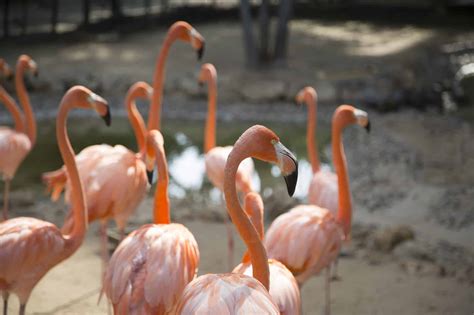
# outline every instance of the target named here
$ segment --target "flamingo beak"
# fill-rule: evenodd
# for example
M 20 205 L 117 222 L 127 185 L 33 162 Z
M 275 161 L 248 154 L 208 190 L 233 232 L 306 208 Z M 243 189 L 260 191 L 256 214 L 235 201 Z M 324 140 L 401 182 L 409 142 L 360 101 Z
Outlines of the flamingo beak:
M 205 42 L 202 42 L 202 46 L 197 50 L 197 55 L 198 61 L 201 61 L 204 54 L 205 46 Z
M 111 117 L 110 110 L 109 106 L 107 106 L 107 110 L 105 114 L 101 116 L 103 120 L 104 120 L 107 126 L 110 126 L 111 124 Z
M 153 168 L 151 171 L 147 170 L 146 172 L 147 174 L 147 178 L 150 185 L 152 185 L 153 184 L 154 170 Z
M 364 128 L 366 129 L 367 133 L 370 133 L 371 128 L 370 119 L 369 121 L 368 119 L 367 124 Z
M 298 163 L 296 158 L 293 153 L 289 150 L 282 144 L 278 142 L 274 144 L 278 158 L 278 165 L 284 177 L 287 188 L 288 193 L 291 197 L 294 194 L 296 187 L 298 176 Z

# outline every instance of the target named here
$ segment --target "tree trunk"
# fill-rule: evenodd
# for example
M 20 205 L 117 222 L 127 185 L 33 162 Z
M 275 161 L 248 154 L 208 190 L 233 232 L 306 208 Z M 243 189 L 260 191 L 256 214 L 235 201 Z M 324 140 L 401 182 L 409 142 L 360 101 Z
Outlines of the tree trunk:
M 111 3 L 112 17 L 114 20 L 118 20 L 122 18 L 123 14 L 122 11 L 121 4 L 120 0 L 111 0 Z
M 4 0 L 4 5 L 3 10 L 4 8 L 3 21 L 4 26 L 3 35 L 4 37 L 8 37 L 9 35 L 9 18 L 10 4 L 10 0 Z
M 285 62 L 287 56 L 288 36 L 288 23 L 291 17 L 292 13 L 292 4 L 293 0 L 280 0 L 277 30 L 275 44 L 275 62 Z
M 250 5 L 248 0 L 241 0 L 240 10 L 244 42 L 244 46 L 246 55 L 246 60 L 247 66 L 252 67 L 256 67 L 258 63 L 257 52 L 253 35 L 252 26 L 252 19 L 251 14 Z
M 82 6 L 83 12 L 83 24 L 87 26 L 90 22 L 90 0 L 83 0 L 83 8 Z
M 259 53 L 260 61 L 268 61 L 270 57 L 269 46 L 269 36 L 270 38 L 269 29 L 270 20 L 269 11 L 269 0 L 262 0 L 259 12 L 260 36 L 260 49 Z
M 56 33 L 57 24 L 58 20 L 58 13 L 59 5 L 58 1 L 60 0 L 52 0 L 52 6 L 51 25 L 51 31 L 53 34 Z

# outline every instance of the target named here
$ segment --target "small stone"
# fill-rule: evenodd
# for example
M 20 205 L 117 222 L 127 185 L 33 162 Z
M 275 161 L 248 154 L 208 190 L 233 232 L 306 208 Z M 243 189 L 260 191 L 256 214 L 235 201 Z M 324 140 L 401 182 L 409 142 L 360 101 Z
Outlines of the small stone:
M 377 250 L 385 252 L 390 252 L 397 246 L 405 241 L 414 239 L 415 234 L 413 230 L 410 226 L 404 225 L 393 227 L 389 227 L 375 233 L 373 240 L 373 247 Z
M 253 81 L 244 83 L 241 92 L 244 98 L 251 102 L 257 102 L 278 100 L 284 98 L 286 89 L 285 83 L 281 81 Z

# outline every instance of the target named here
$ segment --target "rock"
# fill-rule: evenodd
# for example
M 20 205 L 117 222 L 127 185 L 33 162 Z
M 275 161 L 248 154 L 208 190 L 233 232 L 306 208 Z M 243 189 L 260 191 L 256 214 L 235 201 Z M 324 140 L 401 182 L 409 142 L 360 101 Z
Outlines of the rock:
M 413 259 L 431 262 L 435 262 L 435 258 L 433 254 L 433 251 L 429 249 L 429 247 L 425 244 L 419 243 L 411 240 L 403 243 L 396 247 L 393 251 L 394 256 L 400 259 Z
M 250 82 L 245 82 L 242 88 L 241 92 L 243 97 L 248 101 L 256 103 L 264 101 L 272 101 L 281 99 L 285 97 L 286 86 L 284 82 L 280 81 L 252 81 Z
M 275 188 L 272 193 L 268 196 L 263 198 L 264 203 L 265 207 L 265 214 L 266 218 L 272 221 L 277 217 L 282 214 L 286 212 L 290 209 L 298 204 L 297 200 L 293 198 L 289 198 L 287 193 L 283 189 Z
M 404 242 L 408 240 L 413 240 L 415 235 L 414 231 L 410 226 L 404 225 L 393 227 L 389 227 L 375 233 L 373 240 L 373 248 L 380 251 L 387 252 L 391 252 L 395 247 Z

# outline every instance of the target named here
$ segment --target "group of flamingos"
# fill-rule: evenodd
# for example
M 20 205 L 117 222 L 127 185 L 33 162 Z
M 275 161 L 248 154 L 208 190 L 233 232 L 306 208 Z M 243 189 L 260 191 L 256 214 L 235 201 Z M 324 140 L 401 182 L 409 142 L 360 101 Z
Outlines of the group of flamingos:
M 11 113 L 15 122 L 14 129 L 0 127 L 0 168 L 5 184 L 3 214 L 4 221 L 0 223 L 0 289 L 4 302 L 4 315 L 8 310 L 9 294 L 17 295 L 20 302 L 20 314 L 25 314 L 26 304 L 34 287 L 49 270 L 72 255 L 82 244 L 89 222 L 97 220 L 101 222 L 103 265 L 103 293 L 112 305 L 115 314 L 301 314 L 300 285 L 326 268 L 326 298 L 324 313 L 329 314 L 330 297 L 329 290 L 331 265 L 335 263 L 343 241 L 350 239 L 352 206 L 347 167 L 341 134 L 346 126 L 354 124 L 370 129 L 367 113 L 348 105 L 337 107 L 332 120 L 332 154 L 336 174 L 320 169 L 315 137 L 317 94 L 313 88 L 307 86 L 297 94 L 296 101 L 308 105 L 307 149 L 314 175 L 308 193 L 309 204 L 296 206 L 276 219 L 264 235 L 263 214 L 264 204 L 259 194 L 253 190 L 250 180 L 254 171 L 252 158 L 276 164 L 285 178 L 289 195 L 294 193 L 298 171 L 296 158 L 280 141 L 276 134 L 265 126 L 256 125 L 246 130 L 232 146 L 218 147 L 215 140 L 216 126 L 217 74 L 213 64 L 202 65 L 199 81 L 208 83 L 208 114 L 205 131 L 205 162 L 208 178 L 224 195 L 228 213 L 248 249 L 240 263 L 231 273 L 196 276 L 199 264 L 199 248 L 193 235 L 183 224 L 171 223 L 168 190 L 168 171 L 163 137 L 159 130 L 165 66 L 170 46 L 177 40 L 188 42 L 201 58 L 205 39 L 188 23 L 180 21 L 170 27 L 158 57 L 152 87 L 141 81 L 129 88 L 126 98 L 128 116 L 134 131 L 139 151 L 135 152 L 120 145 L 112 146 L 106 144 L 89 146 L 76 155 L 68 138 L 66 120 L 70 110 L 77 108 L 93 110 L 109 125 L 111 121 L 109 107 L 104 99 L 83 86 L 74 86 L 67 91 L 61 100 L 56 120 L 56 136 L 64 166 L 58 170 L 43 174 L 43 179 L 55 201 L 65 190 L 65 199 L 70 205 L 70 212 L 61 229 L 51 223 L 28 217 L 7 219 L 10 182 L 22 161 L 36 142 L 36 124 L 23 79 L 26 71 L 37 74 L 37 64 L 27 55 L 20 56 L 16 65 L 15 84 L 23 114 L 13 99 L 0 85 L 0 99 Z M 144 225 L 125 237 L 124 231 L 127 221 L 146 194 L 155 166 L 158 174 L 153 207 L 153 223 Z M 107 251 L 106 226 L 109 219 L 114 219 L 123 239 L 109 260 Z M 149 99 L 151 103 L 147 127 L 134 102 L 139 98 Z M 4 60 L 0 58 L 0 73 L 9 78 L 12 74 Z

